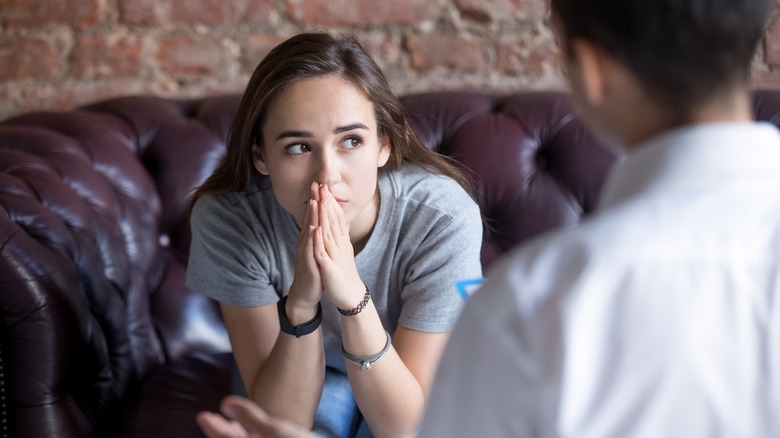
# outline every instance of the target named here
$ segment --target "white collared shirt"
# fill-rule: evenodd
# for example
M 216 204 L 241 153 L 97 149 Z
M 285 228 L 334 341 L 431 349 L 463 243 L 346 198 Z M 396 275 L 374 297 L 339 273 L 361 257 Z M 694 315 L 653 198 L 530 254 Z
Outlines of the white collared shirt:
M 468 302 L 443 357 L 420 434 L 424 437 L 780 437 L 780 136 L 773 124 L 729 123 L 676 128 L 640 146 L 614 167 L 605 185 L 597 212 L 578 226 L 545 235 L 519 247 L 489 273 L 487 282 Z

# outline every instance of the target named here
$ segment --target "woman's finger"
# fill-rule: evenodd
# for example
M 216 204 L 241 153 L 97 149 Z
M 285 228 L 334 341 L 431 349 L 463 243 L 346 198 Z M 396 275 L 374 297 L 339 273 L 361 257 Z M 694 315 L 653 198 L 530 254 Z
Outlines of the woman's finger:
M 311 199 L 313 199 L 317 201 L 321 201 L 320 192 L 319 194 L 321 185 L 316 182 L 313 182 L 311 186 L 310 187 Z
M 298 242 L 299 248 L 303 238 L 308 235 L 308 225 L 310 224 L 312 212 L 311 214 L 312 207 L 311 209 L 311 202 L 305 203 L 304 209 L 303 216 L 302 220 L 300 224 L 300 229 L 298 238 Z
M 326 245 L 331 245 L 331 241 L 333 240 L 333 236 L 331 226 L 332 222 L 331 218 L 330 205 L 334 202 L 333 198 L 326 195 L 320 204 L 319 213 L 319 227 L 321 228 L 324 241 Z
M 349 238 L 348 228 L 345 222 L 343 209 L 337 205 L 334 214 L 336 218 L 336 224 L 335 228 L 339 230 L 339 234 L 343 237 Z
M 311 235 L 313 228 L 315 228 L 318 221 L 318 209 L 316 201 L 310 200 L 306 207 L 306 212 L 304 216 L 304 220 L 299 233 L 298 241 L 299 261 L 301 254 L 311 253 Z
M 343 210 L 336 200 L 330 192 L 328 188 L 326 191 L 329 198 L 334 201 L 330 204 L 329 215 L 331 229 L 333 234 L 337 236 L 343 237 L 348 235 L 345 231 L 345 227 L 344 214 Z
M 335 246 L 339 247 L 343 246 L 343 242 L 340 241 L 345 236 L 343 224 L 344 224 L 343 215 L 343 210 L 336 200 L 326 187 L 325 194 L 329 200 L 328 216 L 329 226 L 331 235 L 336 237 Z
M 317 436 L 290 422 L 271 416 L 256 404 L 247 399 L 233 396 L 229 396 L 222 402 L 222 409 L 225 414 L 241 423 L 248 430 L 256 433 L 263 437 L 288 438 L 315 438 Z
M 196 417 L 196 422 L 204 433 L 209 438 L 245 438 L 249 436 L 248 431 L 237 422 L 226 418 L 218 414 L 211 412 L 200 412 Z
M 315 227 L 319 226 L 319 222 L 320 218 L 319 213 L 319 201 L 313 199 L 309 201 L 310 218 L 309 225 Z

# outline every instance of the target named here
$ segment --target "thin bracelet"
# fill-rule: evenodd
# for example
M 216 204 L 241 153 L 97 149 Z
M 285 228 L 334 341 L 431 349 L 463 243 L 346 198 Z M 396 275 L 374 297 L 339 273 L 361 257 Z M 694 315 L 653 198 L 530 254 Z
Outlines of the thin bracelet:
M 361 367 L 361 370 L 370 370 L 372 366 L 384 357 L 389 350 L 392 342 L 391 336 L 387 330 L 385 330 L 387 338 L 386 345 L 383 350 L 376 354 L 369 356 L 361 357 L 357 357 L 353 356 L 346 352 L 342 343 L 342 352 L 345 358 L 350 362 L 356 365 Z
M 370 292 L 367 286 L 366 287 L 365 294 L 363 298 L 360 303 L 359 303 L 353 308 L 349 310 L 344 310 L 337 307 L 337 309 L 342 315 L 349 316 L 353 316 L 359 314 L 366 306 L 371 297 Z

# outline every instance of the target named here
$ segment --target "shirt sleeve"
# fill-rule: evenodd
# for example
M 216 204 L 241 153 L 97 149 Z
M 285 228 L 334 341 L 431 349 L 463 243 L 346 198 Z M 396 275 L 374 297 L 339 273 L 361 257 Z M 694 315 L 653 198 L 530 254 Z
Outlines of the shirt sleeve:
M 263 239 L 250 224 L 247 218 L 249 213 L 223 199 L 215 195 L 206 195 L 198 199 L 192 210 L 190 221 L 192 235 L 186 279 L 186 285 L 191 289 L 218 301 L 235 306 L 258 306 L 274 303 L 278 298 L 268 275 L 268 260 L 262 251 Z
M 463 191 L 463 196 L 467 199 L 460 205 L 448 211 L 442 211 L 424 204 L 417 207 L 417 215 L 413 222 L 421 227 L 410 231 L 424 236 L 415 251 L 406 270 L 403 289 L 401 293 L 403 304 L 399 320 L 400 325 L 415 330 L 429 332 L 443 332 L 450 331 L 463 307 L 464 299 L 458 292 L 457 285 L 459 281 L 481 278 L 482 274 L 480 257 L 482 240 L 482 222 L 478 207 Z

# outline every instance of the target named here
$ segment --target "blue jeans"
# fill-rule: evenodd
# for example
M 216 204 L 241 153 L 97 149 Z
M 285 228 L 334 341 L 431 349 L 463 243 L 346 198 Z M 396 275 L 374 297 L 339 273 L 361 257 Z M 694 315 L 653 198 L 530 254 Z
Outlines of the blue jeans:
M 328 367 L 325 374 L 322 397 L 315 413 L 313 432 L 328 438 L 372 438 L 371 433 L 356 404 L 347 375 L 335 369 Z M 233 374 L 233 393 L 246 397 L 246 393 L 239 373 L 236 369 Z
M 327 367 L 323 387 L 323 393 L 315 415 L 313 431 L 325 437 L 354 438 L 371 438 L 371 433 L 356 404 L 347 375 L 337 370 Z

